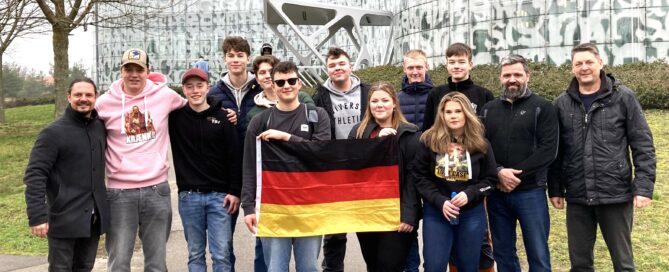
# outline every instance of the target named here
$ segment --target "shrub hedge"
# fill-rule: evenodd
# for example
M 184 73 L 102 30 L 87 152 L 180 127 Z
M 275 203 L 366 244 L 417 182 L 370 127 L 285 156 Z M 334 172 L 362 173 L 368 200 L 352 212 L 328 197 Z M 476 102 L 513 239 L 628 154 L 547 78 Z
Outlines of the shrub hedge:
M 10 108 L 26 106 L 38 105 L 51 104 L 55 103 L 54 97 L 53 94 L 48 94 L 50 95 L 45 95 L 33 97 L 25 98 L 18 98 L 8 101 L 5 102 L 5 108 Z
M 669 109 L 669 64 L 664 61 L 657 61 L 650 63 L 635 63 L 616 66 L 608 66 L 604 68 L 607 73 L 611 73 L 625 85 L 635 92 L 639 101 L 644 109 Z M 564 91 L 572 78 L 570 63 L 558 66 L 542 63 L 534 62 L 529 64 L 531 76 L 529 86 L 534 92 L 548 99 L 552 100 Z M 392 83 L 398 90 L 403 75 L 402 66 L 380 66 L 361 70 L 355 72 L 363 81 L 371 84 L 380 81 L 386 81 Z M 475 66 L 471 73 L 473 81 L 487 88 L 499 96 L 502 90 L 498 79 L 500 70 L 499 65 L 485 64 Z M 428 72 L 436 86 L 447 82 L 448 74 L 444 66 L 440 66 Z

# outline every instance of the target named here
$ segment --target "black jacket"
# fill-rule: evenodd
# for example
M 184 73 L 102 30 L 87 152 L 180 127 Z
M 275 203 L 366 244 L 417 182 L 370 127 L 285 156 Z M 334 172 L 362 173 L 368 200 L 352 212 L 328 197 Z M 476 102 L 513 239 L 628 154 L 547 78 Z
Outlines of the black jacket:
M 419 196 L 412 179 L 411 163 L 414 159 L 416 151 L 420 145 L 419 141 L 421 133 L 415 125 L 407 123 L 401 123 L 397 130 L 397 136 L 399 137 L 400 153 L 399 169 L 400 179 L 400 216 L 401 222 L 409 224 L 415 227 L 418 226 L 418 222 L 422 217 L 422 205 Z M 362 138 L 367 139 L 378 124 L 374 122 L 370 122 L 364 131 Z M 361 123 L 357 123 L 352 129 L 349 135 L 349 139 L 355 139 L 356 133 Z
M 226 119 L 227 112 L 221 109 L 222 102 L 209 96 L 208 101 L 210 105 L 209 109 L 199 112 L 194 111 L 188 104 L 182 108 L 171 113 L 169 117 L 169 130 L 178 189 L 180 191 L 201 189 L 230 194 L 239 197 L 241 192 L 241 166 L 242 154 L 240 148 L 238 133 L 234 126 Z
M 82 238 L 91 236 L 91 220 L 94 207 L 101 224 L 101 233 L 105 233 L 109 226 L 109 207 L 106 194 L 105 177 L 105 162 L 106 132 L 104 124 L 97 117 L 97 112 L 93 111 L 90 119 L 68 107 L 63 116 L 52 123 L 40 132 L 31 151 L 29 162 L 25 173 L 24 182 L 26 186 L 25 193 L 29 225 L 34 226 L 45 223 L 49 224 L 48 236 L 62 238 Z
M 316 92 L 313 97 L 314 102 L 316 106 L 324 109 L 327 113 L 330 120 L 331 130 L 331 135 L 333 140 L 335 137 L 335 125 L 334 112 L 330 96 L 330 92 L 325 86 L 319 85 L 316 90 Z M 361 93 L 360 96 L 361 100 L 360 119 L 361 120 L 365 113 L 367 108 L 368 98 L 368 93 L 370 86 L 364 83 L 360 83 L 360 89 Z
M 494 100 L 494 96 L 492 92 L 485 88 L 474 84 L 470 76 L 467 80 L 456 83 L 453 82 L 449 76 L 447 84 L 439 86 L 430 91 L 429 95 L 428 95 L 425 107 L 425 114 L 421 130 L 425 131 L 432 127 L 434 123 L 439 104 L 442 98 L 448 93 L 456 91 L 462 93 L 471 101 L 472 105 L 476 111 L 477 115 L 481 116 L 481 108 L 488 102 Z
M 511 168 L 524 171 L 518 177 L 522 181 L 515 190 L 523 190 L 541 187 L 546 188 L 548 167 L 556 156 L 558 145 L 558 123 L 556 110 L 551 102 L 533 93 L 528 89 L 525 94 L 517 99 L 512 103 L 503 98 L 497 99 L 487 103 L 483 108 L 483 120 L 486 130 L 486 137 L 492 146 L 498 168 Z
M 247 84 L 245 88 L 248 88 L 248 92 L 243 98 L 240 105 L 238 106 L 235 101 L 235 97 L 232 91 L 221 79 L 215 85 L 211 87 L 208 96 L 220 101 L 222 104 L 221 106 L 225 108 L 234 110 L 237 114 L 237 127 L 240 146 L 243 145 L 244 136 L 250 120 L 246 118 L 246 114 L 255 106 L 254 98 L 258 93 L 262 92 L 262 87 L 257 83 L 256 79 L 252 79 Z
M 570 203 L 589 205 L 612 204 L 630 201 L 634 195 L 652 197 L 656 173 L 656 159 L 652 136 L 641 107 L 632 91 L 613 78 L 601 71 L 601 87 L 589 111 L 586 112 L 579 96 L 577 79 L 573 79 L 568 89 L 555 100 L 560 126 L 560 145 L 558 157 L 552 166 L 549 176 L 549 195 L 564 197 Z
M 422 143 L 418 147 L 415 159 L 411 167 L 413 173 L 414 183 L 417 189 L 424 201 L 429 203 L 435 207 L 441 209 L 445 201 L 450 200 L 451 192 L 458 192 L 465 191 L 469 202 L 461 208 L 468 209 L 474 207 L 483 201 L 484 197 L 492 192 L 493 185 L 496 181 L 496 166 L 493 151 L 489 143 L 486 154 L 479 152 L 470 154 L 472 178 L 465 182 L 449 182 L 435 175 L 435 170 L 437 153 L 433 152 L 429 147 Z

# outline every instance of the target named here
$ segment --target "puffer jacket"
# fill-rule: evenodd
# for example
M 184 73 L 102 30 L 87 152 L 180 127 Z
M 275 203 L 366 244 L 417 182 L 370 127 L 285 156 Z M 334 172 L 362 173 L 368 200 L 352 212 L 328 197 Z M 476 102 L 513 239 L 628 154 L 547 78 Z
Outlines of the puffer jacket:
M 601 87 L 589 111 L 586 112 L 579 95 L 578 82 L 574 78 L 568 89 L 554 100 L 560 123 L 560 140 L 558 157 L 551 167 L 548 182 L 550 197 L 565 197 L 568 203 L 587 205 L 616 204 L 631 201 L 634 195 L 652 197 L 656 173 L 656 159 L 651 132 L 639 103 L 630 89 L 622 85 L 612 76 L 601 71 Z
M 416 125 L 420 128 L 423 124 L 424 117 L 426 106 L 426 101 L 430 90 L 434 87 L 431 79 L 427 73 L 425 76 L 425 81 L 417 83 L 409 83 L 407 76 L 404 76 L 402 80 L 402 90 L 396 94 L 399 100 L 400 108 L 407 121 Z

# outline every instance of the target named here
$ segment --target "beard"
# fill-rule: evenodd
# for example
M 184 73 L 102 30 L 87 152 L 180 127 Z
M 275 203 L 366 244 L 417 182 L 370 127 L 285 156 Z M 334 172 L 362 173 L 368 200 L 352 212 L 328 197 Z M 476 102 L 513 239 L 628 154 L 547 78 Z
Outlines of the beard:
M 526 89 L 527 89 L 527 83 L 524 84 L 516 83 L 515 84 L 511 84 L 505 85 L 503 91 L 503 95 L 508 99 L 512 100 L 516 100 L 516 99 L 524 94 Z M 510 89 L 510 87 L 516 87 L 515 90 Z

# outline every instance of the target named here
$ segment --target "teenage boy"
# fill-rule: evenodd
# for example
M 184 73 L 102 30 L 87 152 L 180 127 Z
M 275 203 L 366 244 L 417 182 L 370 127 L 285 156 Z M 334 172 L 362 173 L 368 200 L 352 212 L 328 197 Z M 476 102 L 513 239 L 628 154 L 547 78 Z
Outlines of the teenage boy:
M 109 256 L 108 271 L 129 271 L 137 234 L 142 242 L 144 257 L 144 271 L 166 271 L 166 244 L 170 233 L 172 217 L 170 189 L 167 179 L 169 167 L 168 156 L 169 139 L 168 126 L 169 113 L 184 106 L 186 101 L 163 83 L 155 82 L 149 79 L 148 57 L 144 50 L 131 49 L 122 54 L 121 79 L 112 84 L 109 91 L 100 97 L 96 106 L 100 119 L 105 123 L 107 134 L 106 165 L 107 181 L 107 195 L 110 207 L 110 228 L 106 236 L 106 248 Z
M 33 146 L 24 179 L 26 185 L 25 197 L 30 228 L 33 235 L 40 237 L 48 237 L 48 253 L 49 271 L 91 271 L 94 265 L 100 236 L 108 229 L 110 220 L 104 176 L 104 154 L 106 143 L 106 135 L 104 125 L 98 118 L 98 114 L 94 108 L 98 90 L 91 79 L 75 79 L 69 86 L 67 99 L 70 104 L 64 115 L 42 130 L 39 134 Z
M 362 120 L 362 116 L 366 110 L 369 86 L 361 82 L 359 78 L 352 74 L 352 65 L 350 61 L 350 56 L 343 50 L 339 48 L 330 48 L 327 53 L 326 58 L 326 66 L 329 77 L 322 86 L 319 86 L 313 98 L 316 106 L 321 107 L 326 111 L 330 120 L 331 133 L 334 139 L 347 139 L 349 133 L 353 126 Z M 334 234 L 325 236 L 323 243 L 324 258 L 322 266 L 324 272 L 344 271 L 344 261 L 347 239 L 346 234 Z
M 430 77 L 427 71 L 429 68 L 425 52 L 419 49 L 413 49 L 404 54 L 403 65 L 404 76 L 401 83 L 402 89 L 397 95 L 399 100 L 401 110 L 406 119 L 420 128 L 423 124 L 423 120 L 425 113 L 427 97 L 434 86 Z
M 447 84 L 441 85 L 430 91 L 426 103 L 425 116 L 423 122 L 422 131 L 428 130 L 434 123 L 440 101 L 447 93 L 455 91 L 463 93 L 471 102 L 472 106 L 478 115 L 481 116 L 481 111 L 484 105 L 488 102 L 494 100 L 494 96 L 492 92 L 483 87 L 477 85 L 471 80 L 470 72 L 473 68 L 472 51 L 470 47 L 463 43 L 453 43 L 446 50 L 446 66 L 449 76 Z M 492 271 L 494 264 L 492 249 L 489 239 L 488 230 L 482 240 L 484 241 L 481 250 L 480 267 L 482 271 Z
M 189 102 L 186 106 L 171 113 L 169 117 L 169 129 L 179 196 L 178 206 L 188 247 L 188 271 L 206 271 L 205 249 L 208 243 L 212 261 L 213 271 L 233 271 L 232 263 L 230 259 L 233 234 L 232 229 L 232 214 L 236 213 L 240 204 L 241 180 L 241 155 L 236 127 L 227 119 L 227 112 L 221 108 L 221 101 L 208 96 L 208 76 L 202 69 L 192 68 L 185 73 L 182 78 L 183 92 Z
M 323 108 L 315 108 L 316 114 L 311 114 L 309 107 L 299 102 L 298 94 L 303 84 L 298 76 L 297 66 L 291 62 L 280 62 L 272 69 L 272 78 L 274 82 L 274 89 L 279 102 L 275 106 L 268 109 L 259 114 L 250 122 L 244 145 L 243 172 L 242 207 L 245 214 L 245 222 L 249 230 L 255 235 L 257 228 L 256 205 L 255 201 L 256 195 L 256 139 L 291 142 L 314 141 L 330 140 L 330 120 L 326 119 L 327 113 Z M 318 271 L 317 261 L 321 245 L 322 235 L 317 236 L 276 238 L 261 238 L 265 261 L 269 271 L 289 271 L 290 255 L 295 254 L 296 271 Z

